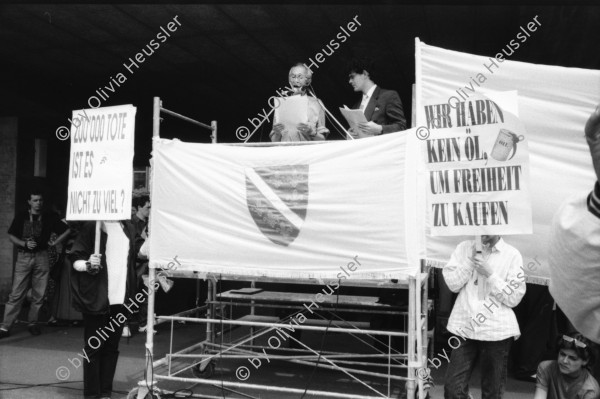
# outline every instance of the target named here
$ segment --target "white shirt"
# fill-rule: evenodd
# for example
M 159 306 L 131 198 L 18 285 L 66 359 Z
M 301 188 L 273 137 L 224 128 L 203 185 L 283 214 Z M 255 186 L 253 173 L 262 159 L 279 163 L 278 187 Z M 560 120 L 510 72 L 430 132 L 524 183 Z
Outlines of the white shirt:
M 363 96 L 359 109 L 363 111 L 365 110 L 367 105 L 375 90 L 377 86 L 378 85 L 373 85 L 368 91 L 365 95 L 364 93 Z
M 116 221 L 105 221 L 103 223 L 106 229 L 107 236 L 106 249 L 106 259 L 108 279 L 108 297 L 110 305 L 116 305 L 124 303 L 126 291 L 127 269 L 127 263 L 129 252 L 129 240 L 124 232 L 120 222 Z
M 512 309 L 520 302 L 526 291 L 525 274 L 522 269 L 523 265 L 522 257 L 518 250 L 504 242 L 502 237 L 491 250 L 484 251 L 483 257 L 491 267 L 493 274 L 486 278 L 475 271 L 473 264 L 468 258 L 473 256 L 474 241 L 465 241 L 459 244 L 453 253 L 450 260 L 443 270 L 444 279 L 452 292 L 459 292 L 458 296 L 450 317 L 447 328 L 451 333 L 471 339 L 483 341 L 499 341 L 512 337 L 519 338 L 520 332 L 516 317 Z

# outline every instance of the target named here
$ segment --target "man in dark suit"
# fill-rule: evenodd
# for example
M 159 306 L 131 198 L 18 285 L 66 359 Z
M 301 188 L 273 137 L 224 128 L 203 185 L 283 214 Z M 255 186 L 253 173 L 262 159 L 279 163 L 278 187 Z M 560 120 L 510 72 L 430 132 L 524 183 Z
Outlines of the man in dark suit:
M 353 109 L 362 109 L 368 122 L 359 124 L 357 128 L 349 130 L 353 137 L 359 138 L 404 130 L 406 129 L 406 119 L 404 115 L 401 99 L 396 91 L 383 89 L 377 86 L 373 80 L 373 67 L 371 61 L 357 60 L 353 60 L 347 68 L 349 76 L 349 82 L 355 91 L 363 94 L 362 100 L 354 105 Z

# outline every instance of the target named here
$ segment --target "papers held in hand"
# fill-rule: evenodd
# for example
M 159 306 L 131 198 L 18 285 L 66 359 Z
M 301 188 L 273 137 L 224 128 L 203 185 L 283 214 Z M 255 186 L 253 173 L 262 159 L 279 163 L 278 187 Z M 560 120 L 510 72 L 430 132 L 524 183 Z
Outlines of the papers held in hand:
M 359 109 L 348 109 L 345 105 L 344 108 L 340 108 L 339 107 L 340 111 L 347 121 L 349 125 L 351 130 L 358 133 L 358 138 L 372 137 L 374 135 L 363 133 L 357 125 L 361 123 L 366 123 L 368 122 L 364 114 L 364 111 Z
M 274 119 L 274 124 L 281 123 L 285 126 L 285 128 L 282 139 L 282 141 L 305 141 L 300 136 L 297 126 L 301 123 L 308 124 L 308 96 L 304 95 L 295 95 L 289 97 L 279 98 L 279 106 L 275 108 Z

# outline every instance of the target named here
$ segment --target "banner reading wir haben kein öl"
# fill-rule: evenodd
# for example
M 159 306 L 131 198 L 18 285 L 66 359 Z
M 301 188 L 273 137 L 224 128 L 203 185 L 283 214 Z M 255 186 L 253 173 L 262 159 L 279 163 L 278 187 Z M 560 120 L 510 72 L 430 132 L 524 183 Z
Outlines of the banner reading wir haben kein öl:
M 427 180 L 427 198 L 428 222 L 432 235 L 445 236 L 495 234 L 528 234 L 532 232 L 532 220 L 529 190 L 529 156 L 527 135 L 523 125 L 509 109 L 516 109 L 516 94 L 508 107 L 503 108 L 490 98 L 478 95 L 449 105 L 447 99 L 429 102 L 419 111 L 424 113 L 429 135 L 422 143 Z

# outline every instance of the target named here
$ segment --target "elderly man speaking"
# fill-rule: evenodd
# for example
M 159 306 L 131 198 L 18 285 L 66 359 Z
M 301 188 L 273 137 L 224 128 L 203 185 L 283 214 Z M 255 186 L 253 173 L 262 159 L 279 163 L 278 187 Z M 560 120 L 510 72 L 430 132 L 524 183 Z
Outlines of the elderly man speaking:
M 284 126 L 277 118 L 277 113 L 275 113 L 273 130 L 270 134 L 271 141 L 275 142 L 282 141 L 314 141 L 325 140 L 330 131 L 325 126 L 325 113 L 317 98 L 311 96 L 307 96 L 308 106 L 307 111 L 307 123 L 298 123 L 295 130 L 291 131 Z M 289 95 L 293 96 L 295 95 L 306 96 L 306 92 L 312 81 L 312 71 L 302 64 L 298 63 L 291 68 L 288 75 L 290 87 Z

